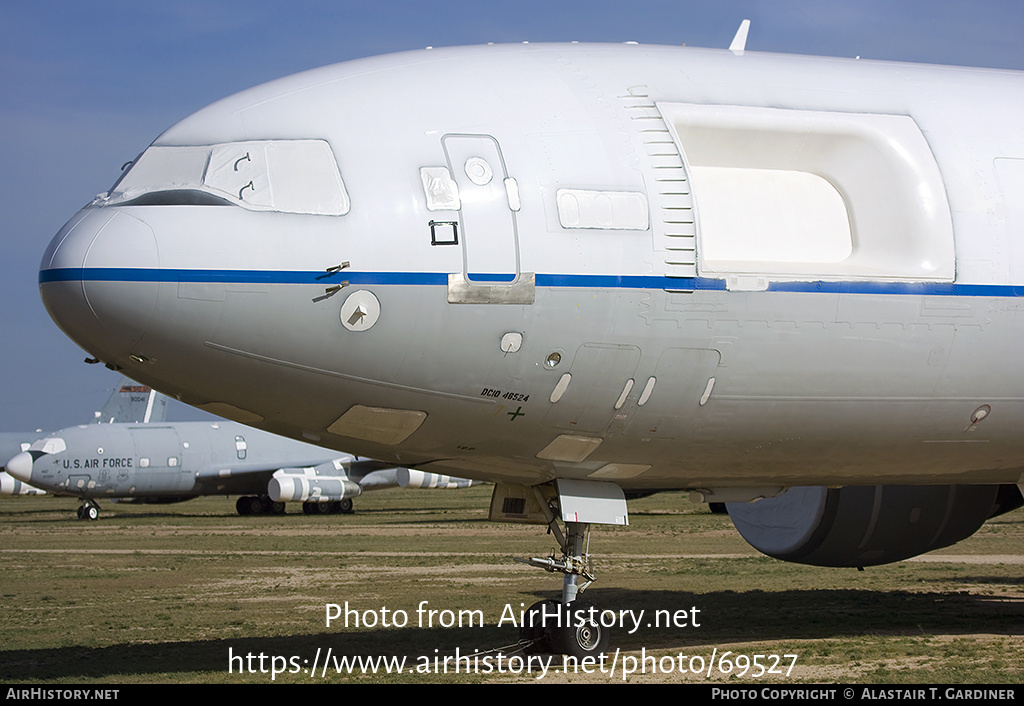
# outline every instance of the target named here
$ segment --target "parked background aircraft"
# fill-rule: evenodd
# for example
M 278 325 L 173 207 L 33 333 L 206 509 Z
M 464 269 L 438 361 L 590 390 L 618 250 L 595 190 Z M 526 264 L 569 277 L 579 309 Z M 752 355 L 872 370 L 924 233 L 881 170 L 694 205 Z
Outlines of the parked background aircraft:
M 352 512 L 352 499 L 364 491 L 394 487 L 443 489 L 469 487 L 470 481 L 414 471 L 289 440 L 231 422 L 166 422 L 167 397 L 125 378 L 90 423 L 64 429 L 41 438 L 38 431 L 0 435 L 0 448 L 13 472 L 0 475 L 1 494 L 55 494 L 82 498 L 78 519 L 98 519 L 100 498 L 123 502 L 156 503 L 179 502 L 203 495 L 242 495 L 235 504 L 239 514 L 284 513 L 286 502 L 302 502 L 305 513 Z
M 161 422 L 166 418 L 167 400 L 166 396 L 160 395 L 148 387 L 140 385 L 126 378 L 122 378 L 120 383 L 113 391 L 102 409 L 94 413 L 91 423 L 134 422 Z M 42 430 L 38 429 L 30 432 L 0 432 L 0 457 L 4 462 L 22 451 L 26 451 L 39 436 Z M 8 474 L 5 467 L 0 470 L 0 495 L 32 495 L 45 494 L 45 491 L 28 484 Z
M 240 495 L 235 505 L 239 514 L 284 513 L 286 502 L 302 502 L 305 513 L 352 512 L 352 499 L 364 491 L 393 487 L 451 489 L 469 487 L 472 481 L 401 468 L 284 438 L 228 421 L 208 422 L 114 423 L 81 425 L 60 430 L 37 440 L 6 463 L 12 478 L 54 494 L 81 498 L 78 519 L 99 519 L 99 500 L 146 503 L 178 502 L 205 495 Z

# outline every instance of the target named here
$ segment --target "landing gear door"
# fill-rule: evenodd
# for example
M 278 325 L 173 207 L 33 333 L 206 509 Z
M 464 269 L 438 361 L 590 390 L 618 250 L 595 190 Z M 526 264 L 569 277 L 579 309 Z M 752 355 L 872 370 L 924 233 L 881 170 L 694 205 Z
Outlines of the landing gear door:
M 461 203 L 459 214 L 464 271 L 450 282 L 449 300 L 454 303 L 477 302 L 512 303 L 533 303 L 533 277 L 526 283 L 520 276 L 520 269 L 516 211 L 520 208 L 517 182 L 509 175 L 497 140 L 490 135 L 450 134 L 442 138 L 449 173 L 458 186 Z M 524 284 L 529 284 L 528 301 L 524 301 Z

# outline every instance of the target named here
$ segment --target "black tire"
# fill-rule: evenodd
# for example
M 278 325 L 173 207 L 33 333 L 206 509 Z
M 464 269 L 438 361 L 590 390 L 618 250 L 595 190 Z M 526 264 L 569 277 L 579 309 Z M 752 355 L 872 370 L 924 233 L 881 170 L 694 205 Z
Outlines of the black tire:
M 607 651 L 610 639 L 610 629 L 602 625 L 599 618 L 600 613 L 593 604 L 588 601 L 578 600 L 562 607 L 561 627 L 553 628 L 550 636 L 552 649 L 557 653 L 580 659 L 587 657 L 597 657 Z
M 250 514 L 249 509 L 248 501 L 248 497 L 243 496 L 236 499 L 236 510 L 239 515 L 244 516 Z
M 527 611 L 524 617 L 524 621 L 520 628 L 519 638 L 526 654 L 543 654 L 550 653 L 552 649 L 550 638 L 551 629 L 557 619 L 555 616 L 559 615 L 559 602 L 552 599 L 546 599 L 533 604 Z M 543 619 L 544 615 L 548 616 L 548 622 L 553 623 L 550 627 L 545 625 Z
M 278 515 L 285 513 L 285 503 L 273 501 L 269 496 L 263 496 L 261 499 L 261 508 L 260 513 Z
M 348 498 L 341 500 L 339 504 L 340 508 L 340 512 L 343 514 L 353 514 L 354 512 L 353 502 L 351 498 Z

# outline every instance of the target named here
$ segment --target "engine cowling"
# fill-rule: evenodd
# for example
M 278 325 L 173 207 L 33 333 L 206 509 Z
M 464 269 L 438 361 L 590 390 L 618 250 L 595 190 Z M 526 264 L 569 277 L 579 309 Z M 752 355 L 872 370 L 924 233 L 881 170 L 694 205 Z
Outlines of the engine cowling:
M 399 486 L 406 489 L 452 489 L 467 488 L 473 486 L 473 481 L 441 474 L 426 472 L 414 469 L 398 468 L 396 475 Z
M 45 495 L 46 491 L 34 487 L 13 477 L 5 471 L 0 471 L 0 495 Z
M 727 503 L 728 512 L 737 529 L 749 544 L 766 555 L 785 561 L 821 566 L 842 567 L 863 567 L 895 562 L 954 544 L 974 534 L 988 518 L 1022 505 L 1024 499 L 1015 486 L 949 485 L 935 486 L 794 487 L 782 495 L 752 503 Z
M 319 472 L 317 468 L 283 469 L 274 473 L 268 484 L 268 496 L 275 502 L 335 502 L 360 495 L 363 491 L 360 485 L 337 473 Z

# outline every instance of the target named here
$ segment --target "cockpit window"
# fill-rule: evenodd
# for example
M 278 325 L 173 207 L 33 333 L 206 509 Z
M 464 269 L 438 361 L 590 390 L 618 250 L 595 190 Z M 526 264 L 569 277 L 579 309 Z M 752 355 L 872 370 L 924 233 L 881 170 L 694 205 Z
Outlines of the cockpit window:
M 228 143 L 205 146 L 152 146 L 139 157 L 111 191 L 97 198 L 96 205 L 195 205 L 234 204 L 251 210 L 322 215 L 344 215 L 350 210 L 350 204 L 334 155 L 327 142 L 322 140 L 271 140 Z
M 120 203 L 124 205 L 231 205 L 231 201 L 208 192 L 195 189 L 172 189 L 142 193 L 144 194 Z

